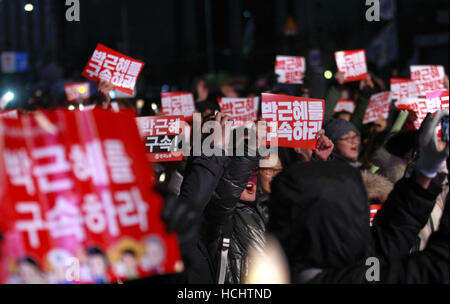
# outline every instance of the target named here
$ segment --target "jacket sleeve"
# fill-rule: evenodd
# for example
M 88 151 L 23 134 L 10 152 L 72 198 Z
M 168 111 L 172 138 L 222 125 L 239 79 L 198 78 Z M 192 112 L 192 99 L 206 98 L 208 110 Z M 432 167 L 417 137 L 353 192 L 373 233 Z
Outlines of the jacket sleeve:
M 339 99 L 341 98 L 341 93 L 337 87 L 336 85 L 331 85 L 329 89 L 328 93 L 326 97 L 325 111 L 325 115 L 327 115 L 332 116 Z
M 436 199 L 440 192 L 440 188 L 433 183 L 427 191 L 416 183 L 413 178 L 404 178 L 396 184 L 388 199 L 381 209 L 376 215 L 372 231 L 373 235 L 375 253 L 387 259 L 402 257 L 408 255 L 420 231 L 426 224 L 432 211 Z
M 364 117 L 369 103 L 372 92 L 372 90 L 368 88 L 367 88 L 360 92 L 360 96 L 357 101 L 354 113 L 351 118 L 351 122 L 355 125 L 358 130 L 362 130 Z
M 204 213 L 204 225 L 202 231 L 202 237 L 207 242 L 210 240 L 216 239 L 220 236 L 222 227 L 229 219 L 239 200 L 241 195 L 245 188 L 252 172 L 257 167 L 258 161 L 258 156 L 234 156 L 232 159 L 212 196 L 211 200 L 206 207 Z

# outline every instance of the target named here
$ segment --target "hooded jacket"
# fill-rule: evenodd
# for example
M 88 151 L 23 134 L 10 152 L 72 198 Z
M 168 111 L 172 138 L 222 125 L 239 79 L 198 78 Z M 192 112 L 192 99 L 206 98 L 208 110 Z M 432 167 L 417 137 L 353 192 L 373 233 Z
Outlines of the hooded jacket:
M 277 176 L 272 184 L 272 194 L 269 206 L 269 221 L 268 230 L 278 238 L 287 256 L 291 268 L 292 282 L 297 283 L 311 282 L 316 283 L 362 283 L 367 282 L 365 275 L 367 268 L 365 264 L 366 258 L 375 256 L 385 261 L 397 261 L 407 257 L 419 231 L 425 224 L 434 205 L 433 201 L 439 193 L 438 189 L 423 190 L 410 179 L 404 179 L 397 183 L 392 193 L 375 218 L 373 230 L 369 228 L 369 205 L 361 174 L 356 170 L 338 158 L 332 161 L 295 164 Z M 439 242 L 438 248 L 446 247 L 447 253 L 441 253 L 440 263 L 447 266 L 446 270 L 448 275 L 448 238 L 446 246 Z M 387 276 L 386 282 L 399 281 L 405 276 L 396 277 L 394 268 L 387 268 L 394 277 Z M 314 276 L 305 277 L 304 273 L 315 269 Z M 401 269 L 404 274 L 409 270 L 415 272 L 411 269 Z M 383 263 L 383 267 L 394 264 Z M 434 276 L 442 278 L 442 273 Z

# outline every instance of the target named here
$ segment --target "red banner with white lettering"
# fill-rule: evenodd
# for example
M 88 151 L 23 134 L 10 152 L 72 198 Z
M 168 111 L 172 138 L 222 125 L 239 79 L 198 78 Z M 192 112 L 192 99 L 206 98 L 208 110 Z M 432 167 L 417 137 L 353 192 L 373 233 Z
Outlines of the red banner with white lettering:
M 234 119 L 238 125 L 246 124 L 248 122 L 253 122 L 257 121 L 257 117 L 259 105 L 259 97 L 255 97 L 253 98 L 218 98 L 218 102 L 220 106 L 222 113 L 227 115 Z
M 1 244 L 0 279 L 2 283 L 112 283 L 180 270 L 182 266 L 176 236 L 165 232 L 165 226 L 160 217 L 163 202 L 161 196 L 154 191 L 155 179 L 136 125 L 134 114 L 130 111 L 115 113 L 101 109 L 90 111 L 74 111 L 58 110 L 27 115 L 18 120 L 0 120 L 0 141 L 2 145 L 0 156 L 0 226 L 3 236 Z
M 411 78 L 415 82 L 417 87 L 418 95 L 425 96 L 427 92 L 439 90 L 445 90 L 444 82 L 445 72 L 443 66 L 431 65 L 417 65 L 415 66 L 410 66 L 410 70 Z
M 338 70 L 343 73 L 345 77 L 343 82 L 349 82 L 358 81 L 366 78 L 368 73 L 366 57 L 366 52 L 362 48 L 361 50 L 357 50 L 341 51 L 335 52 L 335 57 Z
M 376 121 L 376 120 L 381 118 L 386 119 L 388 118 L 391 103 L 392 99 L 390 90 L 385 92 L 379 93 L 371 96 L 371 98 L 366 110 L 366 112 L 363 120 L 363 124 L 365 124 Z
M 85 101 L 89 99 L 90 97 L 90 86 L 89 82 L 86 82 L 82 83 L 68 83 L 64 85 L 66 97 L 69 102 Z
M 276 145 L 282 147 L 286 147 L 310 149 L 316 149 L 317 140 L 316 135 L 318 131 L 322 129 L 324 117 L 324 100 L 299 97 L 285 95 L 267 94 L 262 94 L 262 119 L 267 121 L 267 141 L 272 145 Z
M 152 116 L 150 117 L 138 117 L 136 120 L 141 136 L 144 140 L 147 150 L 148 161 L 153 162 L 170 162 L 183 160 L 184 155 L 182 151 L 177 151 L 177 145 L 172 143 L 180 143 L 180 136 L 185 136 L 185 141 L 189 143 L 190 130 L 190 126 L 182 120 L 185 118 L 182 116 Z
M 115 87 L 115 89 L 130 95 L 133 95 L 137 80 L 145 64 L 145 63 L 132 58 L 111 49 L 101 44 L 98 44 L 94 52 L 87 65 L 82 73 L 83 76 L 97 83 L 101 79 L 102 79 L 112 83 Z
M 15 110 L 1 111 L 0 112 L 0 118 L 4 118 L 17 119 L 19 118 L 19 114 L 17 109 L 13 109 Z
M 178 115 L 184 116 L 185 121 L 192 121 L 193 114 L 195 110 L 194 100 L 193 98 L 193 94 L 189 92 L 165 92 L 161 94 L 161 100 L 162 110 L 164 115 L 171 116 L 180 116 Z
M 278 83 L 293 84 L 303 84 L 304 75 L 306 70 L 306 63 L 304 57 L 286 56 L 276 56 L 275 72 L 278 76 Z
M 391 78 L 390 82 L 391 86 L 392 99 L 395 100 L 401 100 L 405 98 L 413 98 L 418 97 L 418 93 L 416 84 L 413 80 L 405 78 Z
M 353 114 L 355 110 L 355 103 L 353 100 L 339 99 L 334 110 L 334 113 L 345 112 L 347 112 Z

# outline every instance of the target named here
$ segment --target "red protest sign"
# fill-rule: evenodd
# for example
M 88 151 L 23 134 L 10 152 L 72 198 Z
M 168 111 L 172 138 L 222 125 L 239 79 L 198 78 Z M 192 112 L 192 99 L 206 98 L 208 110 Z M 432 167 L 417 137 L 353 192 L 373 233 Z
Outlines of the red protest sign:
M 178 142 L 179 136 L 190 136 L 190 131 L 189 127 L 183 120 L 183 116 L 154 116 L 150 117 L 141 117 L 135 118 L 142 138 L 144 138 L 145 144 L 147 148 L 147 153 L 148 161 L 153 162 L 158 162 L 181 161 L 184 155 L 182 151 L 172 151 L 172 142 Z
M 17 109 L 13 109 L 15 110 L 1 111 L 0 112 L 0 118 L 4 118 L 17 119 L 19 118 L 19 114 Z
M 339 99 L 334 110 L 334 113 L 345 112 L 347 112 L 353 114 L 355 110 L 355 103 L 353 100 Z
M 405 78 L 391 78 L 390 83 L 391 83 L 391 87 L 392 99 L 395 100 L 400 100 L 406 98 L 413 98 L 418 96 L 418 93 L 416 84 L 413 80 Z
M 281 147 L 287 147 L 311 149 L 315 149 L 317 144 L 316 133 L 322 128 L 324 117 L 324 100 L 298 97 L 285 95 L 267 94 L 262 94 L 262 119 L 266 121 L 268 125 L 267 136 L 267 141 L 273 145 L 277 145 Z
M 335 52 L 335 56 L 337 67 L 340 72 L 344 73 L 345 77 L 344 82 L 350 82 L 365 79 L 368 73 L 366 58 L 366 53 L 364 49 L 359 50 L 341 51 Z
M 417 87 L 418 95 L 425 96 L 427 92 L 445 89 L 444 82 L 445 72 L 443 66 L 429 65 L 417 65 L 415 66 L 410 66 L 411 79 L 415 82 Z
M 385 92 L 379 93 L 371 96 L 371 98 L 366 110 L 366 112 L 363 120 L 363 124 L 369 123 L 381 118 L 387 119 L 389 114 L 390 106 L 392 100 L 390 90 Z
M 396 107 L 401 110 L 409 110 L 413 111 L 417 114 L 417 118 L 414 124 L 417 130 L 420 126 L 428 113 L 433 113 L 439 110 L 445 109 L 449 109 L 449 92 L 444 90 L 439 90 L 434 92 L 429 92 L 426 94 L 426 98 L 421 97 L 415 98 L 411 98 L 405 99 L 396 103 Z
M 147 160 L 143 143 L 138 132 L 133 112 L 114 113 L 106 110 L 97 109 L 92 111 L 70 111 L 60 110 L 27 115 L 18 120 L 0 120 L 0 142 L 4 143 L 0 156 L 0 221 L 4 239 L 2 243 L 2 259 L 0 263 L 0 282 L 17 282 L 22 283 L 47 282 L 51 283 L 82 282 L 87 283 L 116 281 L 174 272 L 181 265 L 176 235 L 165 233 L 165 227 L 160 217 L 163 200 L 153 189 L 155 182 L 151 167 Z M 32 276 L 22 275 L 28 269 Z
M 259 97 L 255 97 L 253 98 L 218 98 L 218 102 L 220 106 L 222 113 L 228 115 L 232 118 L 239 124 L 244 124 L 248 122 L 253 122 L 257 121 L 257 117 L 259 105 Z
M 97 82 L 102 79 L 112 83 L 115 87 L 115 89 L 130 95 L 133 95 L 137 80 L 145 64 L 145 63 L 137 60 L 115 51 L 99 43 L 82 74 L 83 76 L 93 81 Z
M 68 83 L 64 85 L 67 101 L 72 102 L 76 102 L 80 100 L 84 101 L 89 99 L 90 95 L 90 87 L 89 82 L 86 82 L 82 83 Z
M 161 102 L 164 115 L 171 116 L 176 116 L 180 115 L 184 116 L 186 121 L 192 121 L 193 112 L 195 111 L 195 107 L 194 103 L 193 94 L 189 92 L 166 92 L 161 94 L 162 102 Z
M 275 66 L 275 72 L 278 76 L 278 83 L 295 84 L 303 84 L 304 75 L 306 70 L 306 63 L 304 57 L 286 56 L 277 56 Z

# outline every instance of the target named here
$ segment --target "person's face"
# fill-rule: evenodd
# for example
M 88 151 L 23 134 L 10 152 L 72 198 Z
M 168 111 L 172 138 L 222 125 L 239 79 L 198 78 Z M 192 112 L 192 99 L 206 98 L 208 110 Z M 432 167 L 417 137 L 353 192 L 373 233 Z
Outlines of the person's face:
M 382 118 L 378 119 L 374 122 L 374 129 L 373 129 L 376 133 L 380 133 L 384 131 L 386 129 L 387 125 L 387 120 Z
M 37 270 L 35 266 L 28 263 L 21 263 L 19 266 L 19 276 L 21 280 L 24 284 L 33 284 L 40 283 L 41 281 L 39 270 Z
M 360 137 L 359 136 L 355 131 L 350 131 L 340 139 L 339 140 L 336 146 L 336 148 L 339 154 L 345 158 L 351 160 L 355 160 L 358 158 L 359 154 Z
M 242 193 L 240 199 L 241 201 L 248 202 L 254 202 L 256 198 L 256 189 L 257 185 L 256 184 L 257 182 L 256 175 L 252 175 L 249 180 L 246 187 Z
M 122 260 L 127 270 L 131 271 L 135 270 L 137 266 L 137 262 L 136 257 L 131 254 L 127 253 L 122 256 Z
M 260 184 L 262 189 L 265 193 L 270 194 L 271 192 L 271 183 L 274 178 L 283 170 L 279 157 L 275 166 L 267 168 L 263 167 L 259 169 L 259 174 Z
M 237 98 L 239 97 L 235 91 L 232 86 L 228 85 L 223 85 L 221 89 L 223 95 L 228 98 Z
M 351 114 L 349 113 L 340 113 L 338 116 L 338 118 L 348 121 L 352 120 L 351 119 Z
M 102 255 L 96 254 L 97 255 L 92 255 L 88 256 L 87 263 L 88 266 L 92 275 L 95 276 L 103 276 L 106 274 L 107 270 L 107 266 L 103 257 Z

